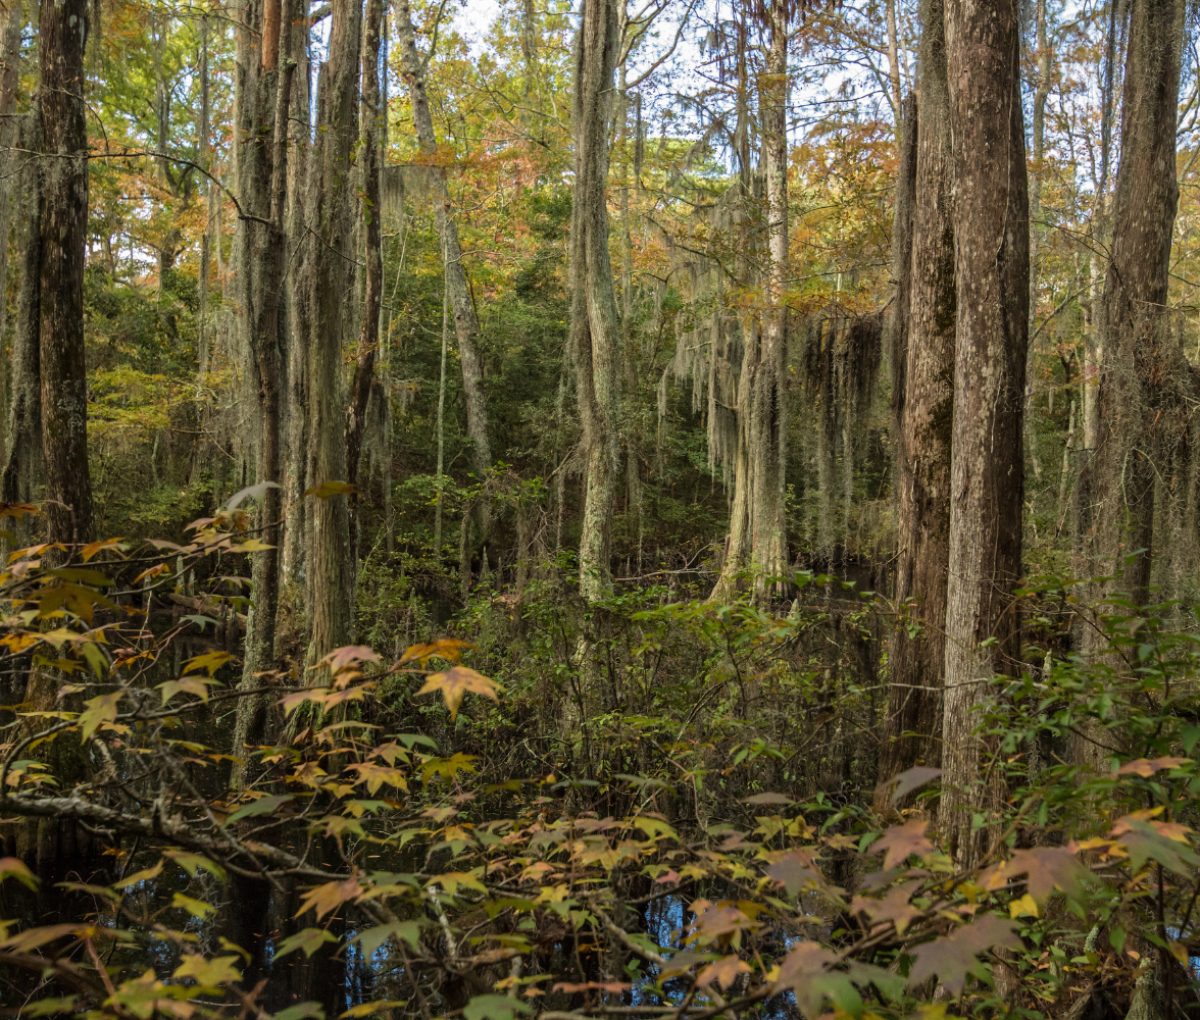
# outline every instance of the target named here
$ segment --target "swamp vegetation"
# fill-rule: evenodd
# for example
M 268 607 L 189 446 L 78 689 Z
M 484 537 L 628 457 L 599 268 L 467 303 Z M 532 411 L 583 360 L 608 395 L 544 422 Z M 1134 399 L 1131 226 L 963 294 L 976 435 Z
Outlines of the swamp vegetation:
M 201 1020 L 662 1020 L 939 1020 L 946 1016 L 1166 1020 L 1200 1015 L 1200 341 L 1200 8 L 1191 0 L 645 0 L 503 0 L 452 5 L 444 0 L 12 0 L 4 10 L 0 76 L 0 1003 L 7 1016 Z

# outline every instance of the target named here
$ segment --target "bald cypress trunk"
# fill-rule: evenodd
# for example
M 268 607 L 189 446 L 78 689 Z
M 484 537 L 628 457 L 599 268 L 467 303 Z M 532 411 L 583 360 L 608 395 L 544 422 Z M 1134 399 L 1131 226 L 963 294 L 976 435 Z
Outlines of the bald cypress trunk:
M 87 400 L 83 292 L 88 204 L 87 155 L 84 60 L 88 20 L 87 0 L 66 0 L 42 4 L 39 29 L 41 81 L 39 101 L 44 151 L 51 156 L 43 170 L 39 280 L 43 298 L 40 303 L 40 351 L 43 454 L 45 467 L 47 539 L 52 542 L 80 542 L 92 538 L 93 510 L 87 444 Z
M 898 545 L 896 603 L 903 615 L 889 649 L 891 680 L 885 744 L 881 753 L 880 777 L 886 779 L 920 763 L 936 767 L 941 760 L 942 692 L 946 653 L 945 630 L 950 529 L 951 434 L 953 421 L 956 314 L 954 224 L 951 203 L 953 172 L 945 44 L 943 0 L 923 0 L 920 66 L 920 105 L 915 125 L 909 125 L 904 147 L 915 146 L 902 163 L 902 182 L 912 160 L 913 215 L 911 246 L 898 273 L 893 344 L 898 371 L 895 388 L 897 433 Z M 903 244 L 900 198 L 895 242 Z
M 287 173 L 288 110 L 295 64 L 290 55 L 290 33 L 284 35 L 284 61 L 280 68 L 280 33 L 276 30 L 283 13 L 293 8 L 291 0 L 257 0 L 245 9 L 248 16 L 264 24 L 261 46 L 251 46 L 245 62 L 247 69 L 246 100 L 249 104 L 253 128 L 242 135 L 239 163 L 242 208 L 257 219 L 242 222 L 240 229 L 246 231 L 245 260 L 239 271 L 243 320 L 249 327 L 248 343 L 257 398 L 257 448 L 256 481 L 276 482 L 260 496 L 257 522 L 262 540 L 269 547 L 252 558 L 252 604 L 248 619 L 242 684 L 250 688 L 261 685 L 256 674 L 273 668 L 279 592 L 280 444 L 280 386 L 281 380 L 280 299 L 285 258 L 283 223 Z M 239 700 L 234 737 L 234 752 L 243 756 L 245 747 L 263 742 L 266 707 L 265 696 L 259 695 Z M 242 770 L 241 781 L 249 785 L 255 772 L 247 766 Z
M 750 396 L 750 454 L 754 481 L 751 500 L 752 558 L 758 571 L 760 595 L 766 595 L 765 578 L 782 576 L 788 563 L 783 499 L 786 461 L 787 397 L 785 373 L 788 313 L 784 293 L 789 274 L 789 241 L 787 108 L 789 91 L 787 4 L 775 3 L 769 9 L 770 24 L 766 75 L 760 86 L 760 110 L 767 191 L 768 237 L 767 306 L 765 310 L 759 360 L 753 371 Z
M 984 755 L 980 739 L 971 733 L 980 722 L 975 710 L 987 697 L 990 677 L 1019 669 L 1020 639 L 1019 611 L 1012 594 L 1021 572 L 1023 473 L 1022 428 L 1026 353 L 1028 338 L 1029 246 L 1028 196 L 1022 107 L 1019 89 L 1019 42 L 1016 4 L 981 5 L 967 0 L 946 0 L 945 23 L 950 121 L 954 158 L 957 321 L 954 391 L 949 560 L 950 590 L 947 604 L 942 825 L 962 864 L 974 860 L 983 837 L 972 833 L 972 813 L 987 810 L 999 792 L 982 770 Z
M 473 444 L 472 457 L 479 480 L 493 464 L 487 426 L 486 400 L 483 385 L 483 363 L 478 344 L 479 325 L 467 280 L 457 222 L 453 215 L 446 168 L 433 164 L 430 169 L 439 198 L 435 214 L 437 228 L 446 265 L 446 282 L 462 368 L 467 420 L 467 432 Z M 424 62 L 416 47 L 416 35 L 408 0 L 396 0 L 396 20 L 403 76 L 409 88 L 414 126 L 421 151 L 428 158 L 436 153 L 437 141 L 428 100 Z
M 308 378 L 309 298 L 311 259 L 301 257 L 307 248 L 305 211 L 311 159 L 311 143 L 308 114 L 311 95 L 311 66 L 307 51 L 309 31 L 308 14 L 309 2 L 303 0 L 303 19 L 292 26 L 294 57 L 298 65 L 293 79 L 292 110 L 306 112 L 304 119 L 294 115 L 290 118 L 290 147 L 287 178 L 286 242 L 289 268 L 283 280 L 285 303 L 286 339 L 283 352 L 286 363 L 286 391 L 283 397 L 285 446 L 283 499 L 287 517 L 281 557 L 281 579 L 283 584 L 298 585 L 303 576 L 310 506 L 301 494 L 309 487 L 307 478 L 309 425 L 307 392 Z
M 308 353 L 308 402 L 311 430 L 309 475 L 314 485 L 346 480 L 345 391 L 342 375 L 343 304 L 347 296 L 353 247 L 351 151 L 357 139 L 357 102 L 362 10 L 357 0 L 334 0 L 328 58 L 319 71 L 317 136 L 313 157 L 310 218 L 317 236 L 308 240 L 308 252 L 312 260 L 310 309 L 312 317 Z M 348 498 L 344 493 L 312 498 L 307 577 L 310 664 L 333 649 L 348 644 L 351 637 L 351 561 Z
M 604 597 L 611 584 L 612 519 L 619 468 L 617 409 L 620 396 L 619 319 L 609 248 L 609 222 L 606 193 L 609 164 L 608 129 L 613 100 L 618 18 L 615 0 L 586 0 L 576 44 L 573 125 L 576 175 L 571 236 L 571 296 L 570 351 L 575 365 L 578 401 L 582 425 L 586 480 L 580 549 L 581 593 L 592 603 Z
M 359 487 L 360 463 L 369 401 L 375 388 L 375 400 L 386 399 L 375 378 L 382 294 L 382 250 L 379 124 L 384 115 L 380 101 L 380 80 L 378 71 L 382 21 L 382 0 L 367 0 L 362 47 L 362 69 L 363 79 L 359 121 L 362 182 L 366 272 L 362 316 L 346 423 L 347 479 L 352 486 Z M 355 558 L 358 553 L 363 493 L 353 492 L 349 495 L 351 516 L 351 544 Z
M 1176 138 L 1185 8 L 1184 0 L 1133 0 L 1126 60 L 1120 157 L 1114 198 L 1112 254 L 1105 277 L 1100 320 L 1100 371 L 1096 392 L 1098 426 L 1095 449 L 1080 481 L 1085 564 L 1092 577 L 1116 575 L 1115 581 L 1095 584 L 1088 595 L 1096 601 L 1119 593 L 1141 605 L 1148 599 L 1154 539 L 1155 456 L 1175 433 L 1194 376 L 1166 315 L 1172 237 L 1178 202 Z M 1076 760 L 1106 772 L 1109 755 L 1095 740 L 1097 727 L 1088 727 L 1077 743 Z M 1084 627 L 1084 654 L 1094 658 L 1103 652 L 1106 640 L 1103 630 Z
M 0 486 L 0 499 L 7 503 L 30 502 L 42 476 L 40 332 L 40 263 L 43 160 L 36 155 L 18 155 L 18 190 L 17 249 L 21 255 L 16 327 L 14 333 L 10 369 L 12 394 L 9 410 L 6 459 Z M 36 111 L 21 121 L 21 147 L 32 153 L 39 151 L 41 143 L 41 123 Z M 19 522 L 19 542 L 28 538 Z

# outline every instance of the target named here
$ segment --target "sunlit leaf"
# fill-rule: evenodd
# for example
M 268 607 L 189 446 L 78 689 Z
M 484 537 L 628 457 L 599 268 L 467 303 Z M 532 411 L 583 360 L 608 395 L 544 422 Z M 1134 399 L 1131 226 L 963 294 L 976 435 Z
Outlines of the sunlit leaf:
M 473 693 L 487 697 L 494 701 L 498 701 L 497 684 L 469 667 L 455 666 L 451 670 L 430 675 L 417 693 L 419 695 L 441 691 L 452 719 L 456 716 L 465 693 Z
M 297 950 L 303 950 L 306 958 L 311 958 L 313 954 L 324 944 L 338 941 L 337 937 L 327 930 L 316 928 L 307 928 L 285 939 L 280 942 L 275 955 L 276 960 Z

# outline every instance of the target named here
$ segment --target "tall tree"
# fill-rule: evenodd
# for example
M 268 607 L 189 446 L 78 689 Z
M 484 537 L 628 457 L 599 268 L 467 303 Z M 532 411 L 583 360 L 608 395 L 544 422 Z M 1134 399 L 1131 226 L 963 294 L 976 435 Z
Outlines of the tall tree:
M 880 764 L 880 776 L 886 779 L 920 762 L 937 767 L 940 760 L 942 689 L 945 664 L 945 622 L 949 552 L 951 433 L 953 423 L 956 303 L 952 193 L 953 173 L 943 0 L 923 0 L 921 9 L 920 98 L 915 124 L 909 120 L 896 207 L 897 285 L 891 330 L 894 367 L 897 435 L 898 539 L 896 601 L 905 615 L 889 648 L 890 680 L 887 737 Z M 911 231 L 911 241 L 904 251 L 905 235 Z M 903 185 L 911 183 L 912 195 L 905 194 Z M 911 227 L 903 222 L 911 214 Z
M 315 234 L 307 240 L 307 251 L 312 262 L 307 396 L 311 422 L 309 476 L 316 487 L 346 480 L 345 407 L 342 356 L 345 318 L 342 306 L 350 290 L 354 231 L 351 213 L 352 181 L 351 153 L 357 140 L 359 71 L 362 8 L 358 0 L 333 0 L 328 58 L 319 71 L 317 139 L 313 149 L 309 206 Z M 351 640 L 351 558 L 348 499 L 344 493 L 331 493 L 312 501 L 307 576 L 310 663 Z
M 986 807 L 994 792 L 981 772 L 983 755 L 980 741 L 972 735 L 991 675 L 1017 670 L 1020 653 L 1019 610 L 1012 593 L 1022 568 L 1023 445 L 1022 432 L 1028 323 L 1029 269 L 1028 186 L 1019 69 L 1019 0 L 984 5 L 967 0 L 945 0 L 945 25 L 950 123 L 954 166 L 954 226 L 957 294 L 949 553 L 950 588 L 947 604 L 941 824 L 961 862 L 973 861 L 980 839 L 972 829 L 972 812 Z
M 1095 394 L 1099 427 L 1092 459 L 1080 482 L 1086 564 L 1093 577 L 1115 575 L 1115 580 L 1096 584 L 1089 593 L 1095 601 L 1120 593 L 1140 604 L 1147 601 L 1152 562 L 1157 453 L 1168 452 L 1194 385 L 1194 375 L 1166 313 L 1171 263 L 1171 247 L 1179 196 L 1176 161 L 1176 131 L 1186 7 L 1184 0 L 1133 0 L 1125 67 L 1120 157 L 1112 206 L 1113 238 L 1101 304 L 1100 371 Z M 1108 741 L 1086 731 L 1078 742 L 1076 759 L 1107 771 Z M 1084 628 L 1084 653 L 1093 657 L 1101 653 L 1107 639 L 1099 628 Z
M 84 60 L 89 12 L 87 0 L 64 0 L 41 5 L 39 30 L 41 81 L 39 104 L 44 152 L 50 156 L 43 171 L 38 280 L 42 295 L 39 312 L 42 435 L 46 486 L 47 539 L 52 542 L 77 542 L 91 538 L 93 510 L 87 442 L 87 391 L 84 340 L 84 274 L 86 253 L 88 204 L 87 143 Z
M 286 251 L 284 241 L 284 204 L 287 176 L 288 114 L 295 63 L 291 56 L 292 34 L 279 32 L 283 12 L 292 10 L 292 0 L 257 0 L 245 9 L 251 24 L 261 24 L 261 32 L 247 33 L 248 43 L 243 66 L 247 69 L 242 110 L 245 120 L 239 141 L 239 185 L 244 213 L 239 227 L 242 237 L 239 295 L 257 401 L 257 481 L 265 484 L 258 497 L 258 529 L 266 547 L 252 559 L 253 602 L 248 621 L 243 680 L 245 687 L 261 686 L 255 675 L 273 666 L 279 594 L 280 441 L 280 383 L 281 379 L 280 300 Z M 240 700 L 235 730 L 235 753 L 262 741 L 266 700 L 264 694 Z
M 610 587 L 612 520 L 619 465 L 617 411 L 620 394 L 619 319 L 609 248 L 609 220 L 606 191 L 609 163 L 608 127 L 615 94 L 614 77 L 619 37 L 617 0 L 585 0 L 577 37 L 575 60 L 575 91 L 572 120 L 575 149 L 575 181 L 572 215 L 570 279 L 571 307 L 569 346 L 575 369 L 577 391 L 582 427 L 586 480 L 580 548 L 581 593 L 591 602 L 604 597 Z
M 402 72 L 409 89 L 415 131 L 422 154 L 431 160 L 430 169 L 438 195 L 435 211 L 436 224 L 447 269 L 446 275 L 452 314 L 462 369 L 468 433 L 473 446 L 472 455 L 475 469 L 480 481 L 492 462 L 483 379 L 483 363 L 478 344 L 479 325 L 467 278 L 456 220 L 453 214 L 447 170 L 437 162 L 437 140 L 427 93 L 427 58 L 422 58 L 416 46 L 416 33 L 408 0 L 397 0 L 395 8 L 396 30 L 398 34 Z
M 363 207 L 365 222 L 365 288 L 360 329 L 346 422 L 347 481 L 357 489 L 369 399 L 378 399 L 387 399 L 379 390 L 375 376 L 382 296 L 382 241 L 379 125 L 384 116 L 381 106 L 379 64 L 383 5 L 381 0 L 367 0 L 362 45 L 362 90 L 359 120 Z M 351 492 L 351 543 L 357 555 L 360 495 Z
M 782 576 L 788 562 L 784 511 L 787 411 L 785 372 L 788 312 L 784 291 L 789 277 L 789 237 L 787 112 L 790 89 L 788 58 L 790 16 L 798 9 L 802 12 L 809 4 L 791 4 L 780 0 L 757 10 L 766 38 L 763 72 L 759 79 L 759 119 L 762 135 L 761 162 L 766 184 L 765 304 L 756 320 L 744 319 L 742 367 L 738 385 L 738 446 L 734 464 L 734 492 L 726 559 L 712 597 L 719 600 L 733 594 L 739 574 L 753 567 L 759 596 L 765 595 L 764 578 Z

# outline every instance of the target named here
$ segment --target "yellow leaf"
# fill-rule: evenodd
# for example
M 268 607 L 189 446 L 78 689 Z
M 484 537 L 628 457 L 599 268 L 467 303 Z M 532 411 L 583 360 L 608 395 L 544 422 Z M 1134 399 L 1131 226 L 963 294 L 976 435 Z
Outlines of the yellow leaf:
M 211 677 L 221 667 L 235 658 L 231 654 L 221 651 L 214 651 L 189 659 L 184 668 L 185 673 L 197 672 L 202 669 L 206 669 Z
M 498 701 L 497 684 L 469 667 L 455 666 L 451 670 L 430 675 L 417 695 L 441 691 L 452 718 L 456 717 L 465 693 L 473 693 L 487 697 L 494 701 Z
M 303 492 L 303 496 L 315 496 L 325 501 L 335 495 L 352 493 L 356 491 L 355 487 L 345 482 L 339 481 L 326 481 L 317 486 L 311 487 Z
M 173 897 L 172 902 L 173 906 L 184 910 L 193 916 L 202 919 L 215 912 L 216 908 L 206 902 L 198 900 L 177 892 Z
M 82 740 L 86 743 L 100 726 L 115 722 L 119 704 L 123 691 L 117 691 L 109 694 L 96 697 L 85 702 L 86 710 L 79 717 L 79 721 L 82 728 Z
M 317 920 L 347 901 L 363 893 L 363 888 L 354 877 L 346 880 L 327 883 L 309 890 L 306 894 L 295 916 L 299 917 L 310 909 L 315 909 Z
M 1031 895 L 1027 893 L 1019 899 L 1011 901 L 1009 905 L 1011 919 L 1015 919 L 1021 916 L 1031 916 L 1035 918 L 1039 917 L 1039 910 L 1038 905 Z
M 234 956 L 219 957 L 209 960 L 197 954 L 186 954 L 173 976 L 177 979 L 191 978 L 199 987 L 217 990 L 224 984 L 240 981 L 241 973 L 233 964 L 238 958 Z

